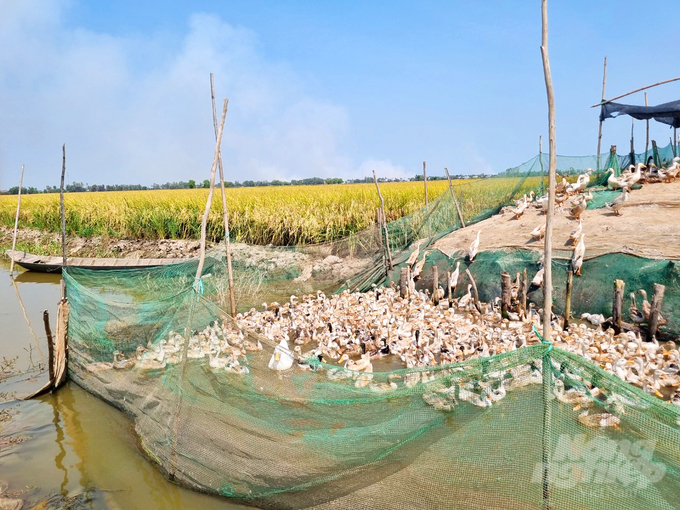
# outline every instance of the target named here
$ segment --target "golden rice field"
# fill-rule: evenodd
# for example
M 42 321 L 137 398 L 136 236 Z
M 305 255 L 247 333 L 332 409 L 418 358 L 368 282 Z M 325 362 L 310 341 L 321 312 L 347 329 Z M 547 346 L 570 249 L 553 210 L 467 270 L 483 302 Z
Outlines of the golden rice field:
M 374 225 L 379 201 L 374 184 L 330 185 L 233 188 L 227 188 L 227 206 L 230 217 L 230 236 L 237 241 L 254 244 L 290 245 L 320 243 L 342 238 Z M 72 193 L 65 196 L 67 233 L 83 236 L 100 235 L 131 239 L 199 238 L 201 221 L 208 189 L 186 189 L 182 190 L 164 190 Z M 508 199 L 509 193 L 520 181 L 514 177 L 480 180 L 455 180 L 454 187 L 461 196 L 464 218 L 471 218 L 486 208 Z M 387 221 L 394 221 L 424 208 L 424 187 L 422 181 L 380 184 L 385 203 Z M 20 226 L 50 231 L 60 231 L 59 194 L 22 195 Z M 222 203 L 218 188 L 214 197 L 208 224 L 208 238 L 216 242 L 223 237 Z M 16 208 L 16 196 L 0 196 L 0 224 L 13 225 Z M 430 204 L 445 192 L 449 198 L 447 181 L 429 181 L 428 193 Z M 531 184 L 525 181 L 523 189 Z

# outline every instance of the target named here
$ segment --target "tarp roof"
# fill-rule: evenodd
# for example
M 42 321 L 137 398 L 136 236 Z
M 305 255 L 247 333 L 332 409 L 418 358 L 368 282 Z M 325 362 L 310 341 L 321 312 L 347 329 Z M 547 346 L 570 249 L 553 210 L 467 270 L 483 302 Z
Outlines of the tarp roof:
M 674 127 L 680 127 L 680 100 L 678 100 L 654 106 L 642 106 L 628 105 L 612 102 L 606 103 L 601 107 L 600 120 L 603 121 L 607 118 L 612 118 L 622 114 L 641 120 L 653 119 L 659 122 L 670 125 Z

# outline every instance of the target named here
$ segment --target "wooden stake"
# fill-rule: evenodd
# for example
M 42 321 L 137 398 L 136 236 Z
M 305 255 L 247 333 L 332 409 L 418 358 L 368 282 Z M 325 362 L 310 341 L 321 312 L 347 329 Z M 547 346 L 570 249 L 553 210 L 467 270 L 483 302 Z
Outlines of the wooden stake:
M 213 197 L 216 171 L 220 153 L 220 148 L 224 124 L 228 106 L 228 98 L 224 99 L 223 109 L 217 136 L 214 158 L 211 170 L 210 185 L 210 189 L 206 203 L 206 207 L 202 219 L 201 230 L 200 253 L 199 262 L 195 278 L 195 284 L 199 283 L 202 275 L 202 271 L 205 259 L 206 234 L 207 222 Z M 197 292 L 200 287 L 196 286 Z
M 600 168 L 600 158 L 601 144 L 602 134 L 603 120 L 599 120 L 599 130 L 598 137 L 597 154 L 596 153 L 597 160 L 597 165 L 596 171 L 599 172 Z M 605 98 L 606 80 L 607 57 L 605 55 L 604 60 L 603 82 L 602 89 L 602 101 L 604 102 Z
M 635 165 L 635 160 L 634 139 L 634 121 L 635 119 L 631 117 L 631 136 L 630 159 L 630 164 Z
M 528 269 L 524 268 L 522 276 L 522 282 L 520 296 L 520 306 L 522 315 L 525 317 L 527 316 L 526 312 L 527 308 L 527 299 L 529 283 L 527 274 L 527 270 Z
M 680 80 L 680 77 L 679 77 L 659 82 L 643 87 L 634 90 L 626 93 L 607 100 L 603 100 L 599 103 L 591 106 L 591 107 L 595 107 L 603 105 L 614 101 L 621 98 L 635 93 L 640 91 L 645 90 L 664 84 Z
M 645 159 L 643 163 L 646 165 L 647 163 L 648 158 L 649 140 L 649 119 L 647 119 L 646 122 L 646 134 L 645 155 Z M 646 91 L 644 94 L 645 102 L 645 106 L 648 106 L 648 99 Z
M 407 299 L 409 291 L 409 284 L 408 267 L 403 267 L 400 271 L 400 296 Z
M 51 383 L 54 381 L 54 349 L 53 338 L 50 326 L 49 319 L 49 314 L 48 310 L 43 310 L 43 318 L 46 335 L 47 339 L 48 353 L 48 369 L 49 379 Z
M 228 281 L 230 300 L 230 310 L 232 317 L 236 317 L 236 305 L 234 283 L 233 277 L 230 244 L 229 217 L 226 204 L 226 198 L 223 165 L 220 152 L 218 161 L 222 200 L 224 228 L 225 232 L 225 246 L 227 266 L 228 276 Z M 216 140 L 218 133 L 217 119 L 213 73 L 210 73 L 211 97 L 214 129 Z
M 481 305 L 480 306 L 478 291 L 475 280 L 469 270 L 470 269 L 466 269 L 466 273 L 472 287 L 473 302 L 475 307 L 481 315 L 482 312 Z
M 655 140 L 651 140 L 652 146 L 652 153 L 654 163 L 659 167 L 660 167 L 660 158 L 659 156 L 657 144 Z
M 449 186 L 449 189 L 451 193 L 452 199 L 457 210 L 459 219 L 463 228 L 465 228 L 465 222 L 461 211 L 460 206 L 455 193 L 453 189 L 452 183 L 448 169 L 449 168 L 444 168 L 446 174 Z
M 424 182 L 425 204 L 427 222 L 428 236 L 429 238 L 431 235 L 430 220 L 428 195 L 427 184 L 426 163 L 427 162 L 423 161 L 423 174 Z
M 613 328 L 616 335 L 620 334 L 622 331 L 622 314 L 623 298 L 625 286 L 625 281 L 617 279 L 614 283 L 614 294 L 612 312 L 612 316 Z
M 544 268 L 544 304 L 543 337 L 544 341 L 551 342 L 552 282 L 552 233 L 555 199 L 555 180 L 556 158 L 555 125 L 554 93 L 548 51 L 548 33 L 547 0 L 542 0 L 542 43 L 541 48 L 548 104 L 549 128 L 549 146 L 550 150 L 549 167 L 549 198 L 546 222 Z
M 541 188 L 544 193 L 545 190 L 545 172 L 542 155 L 542 135 L 539 135 L 539 162 L 541 170 L 542 188 Z
M 381 210 L 383 222 L 382 223 L 384 233 L 385 243 L 385 249 L 387 257 L 388 266 L 388 270 L 392 270 L 393 266 L 389 243 L 388 233 L 386 221 L 385 209 L 384 204 L 384 200 L 379 187 L 377 177 L 374 169 L 373 174 L 374 180 L 381 204 Z
M 509 319 L 509 314 L 511 307 L 511 288 L 512 284 L 511 277 L 509 273 L 505 271 L 501 273 L 501 314 L 503 319 Z
M 16 243 L 18 228 L 18 224 L 20 209 L 21 196 L 22 186 L 24 171 L 24 166 L 22 163 L 21 172 L 19 185 L 18 192 L 18 198 L 13 236 L 12 249 L 12 255 L 10 267 L 10 276 L 13 276 L 14 256 L 14 252 L 16 247 Z
M 659 324 L 659 318 L 665 290 L 665 286 L 660 284 L 654 283 L 654 292 L 651 305 L 649 328 L 647 334 L 647 340 L 652 341 L 656 335 Z
M 451 272 L 447 270 L 447 291 L 449 307 L 450 309 L 453 305 L 453 290 L 451 284 Z
M 571 316 L 571 302 L 572 298 L 573 278 L 573 270 L 570 268 L 567 274 L 566 289 L 565 303 L 564 322 L 564 330 L 568 327 Z
M 433 292 L 432 297 L 433 303 L 436 307 L 437 306 L 439 302 L 438 296 L 439 280 L 438 267 L 435 265 L 432 266 L 433 276 Z

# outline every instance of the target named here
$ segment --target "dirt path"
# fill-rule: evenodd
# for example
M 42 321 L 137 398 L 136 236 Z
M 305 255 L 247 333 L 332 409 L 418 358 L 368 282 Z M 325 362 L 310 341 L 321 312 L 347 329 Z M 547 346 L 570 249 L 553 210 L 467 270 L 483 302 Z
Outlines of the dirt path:
M 609 253 L 621 252 L 648 258 L 680 259 L 680 228 L 676 223 L 680 217 L 680 181 L 668 184 L 664 183 L 646 184 L 641 189 L 632 191 L 619 217 L 605 208 L 588 210 L 582 215 L 587 259 Z M 530 232 L 545 221 L 545 215 L 535 207 L 530 207 L 518 221 L 509 211 L 452 233 L 436 242 L 434 247 L 449 255 L 462 251 L 467 252 L 469 246 L 481 227 L 482 231 L 479 250 L 514 248 L 542 250 L 544 242 L 530 236 Z M 569 208 L 556 212 L 553 234 L 553 250 L 572 251 L 568 235 L 578 227 L 578 221 L 571 217 Z M 563 252 L 561 256 L 569 256 Z

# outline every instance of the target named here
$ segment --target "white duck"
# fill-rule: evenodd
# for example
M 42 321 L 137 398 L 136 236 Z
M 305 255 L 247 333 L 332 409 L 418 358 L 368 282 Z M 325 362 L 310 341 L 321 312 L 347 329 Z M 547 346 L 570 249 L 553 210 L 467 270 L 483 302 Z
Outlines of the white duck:
M 286 339 L 282 339 L 276 347 L 272 356 L 269 362 L 268 367 L 273 370 L 281 371 L 289 369 L 293 365 L 294 359 L 289 348 L 288 343 Z
M 623 187 L 623 192 L 615 200 L 610 203 L 605 203 L 605 207 L 609 210 L 611 210 L 615 212 L 617 216 L 621 216 L 620 210 L 624 205 L 627 200 L 629 195 L 629 191 L 627 185 Z
M 450 276 L 449 281 L 448 283 L 454 293 L 457 287 L 460 273 L 460 261 L 457 261 L 456 268 Z M 452 297 L 451 295 L 450 298 Z
M 474 239 L 470 246 L 468 254 L 470 262 L 474 262 L 473 261 L 478 252 L 480 241 L 480 236 L 482 229 L 479 229 L 475 241 Z
M 624 187 L 627 183 L 626 179 L 619 177 L 617 178 L 614 174 L 614 168 L 610 168 L 604 173 L 610 175 L 607 181 L 608 187 L 611 187 L 613 189 L 619 189 Z
M 579 224 L 578 228 L 571 232 L 570 235 L 570 239 L 572 242 L 572 246 L 576 245 L 580 238 L 582 233 L 582 221 L 583 220 L 579 219 Z
M 635 168 L 635 171 L 628 174 L 625 178 L 626 183 L 629 187 L 637 183 L 641 179 L 642 175 L 642 169 L 648 167 L 642 163 L 638 163 Z
M 585 234 L 582 234 L 580 239 L 574 250 L 574 251 L 571 263 L 572 268 L 577 276 L 581 276 L 581 268 L 585 251 Z

